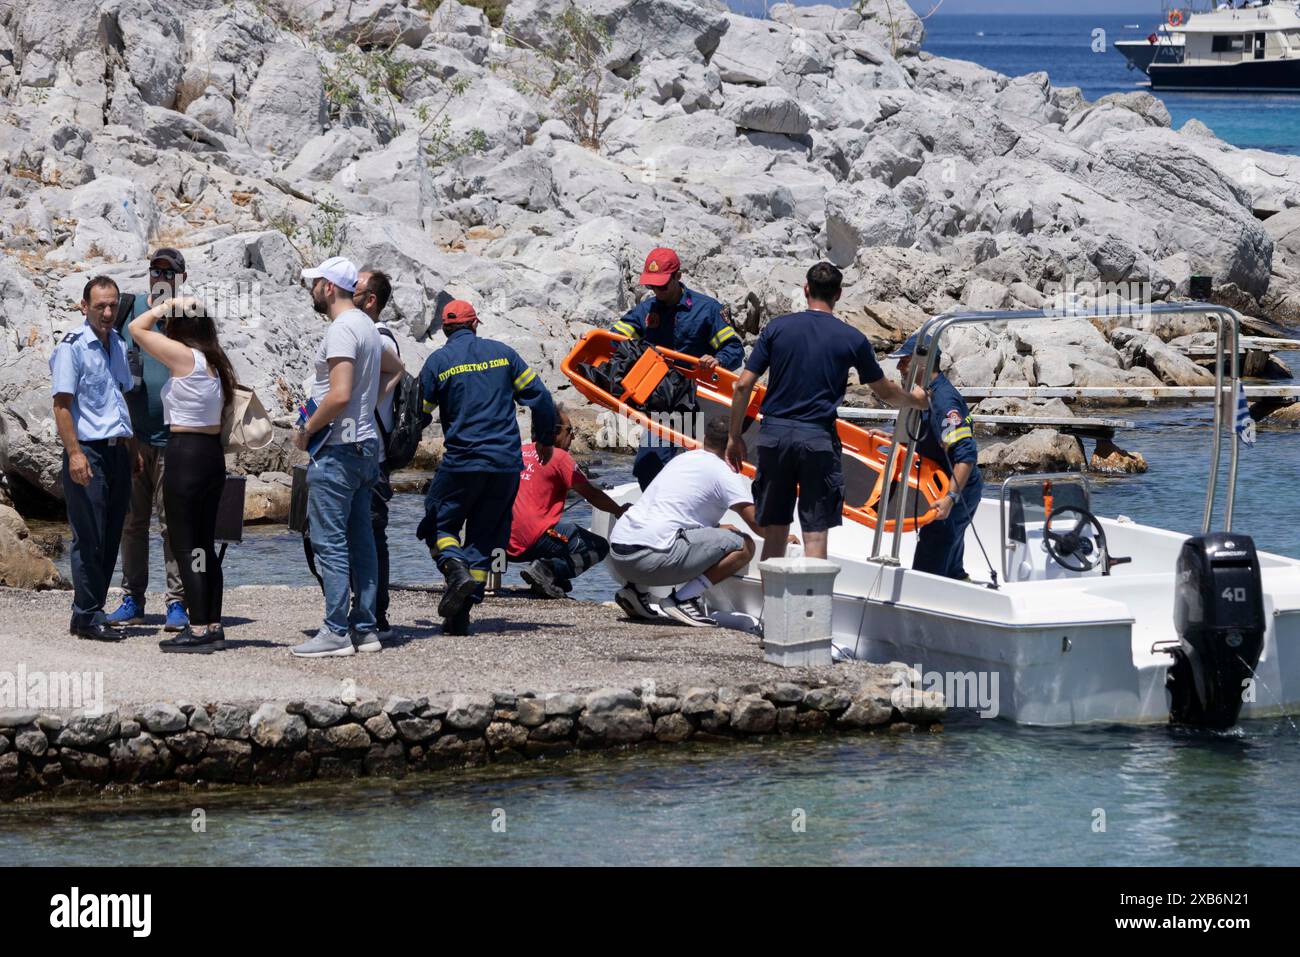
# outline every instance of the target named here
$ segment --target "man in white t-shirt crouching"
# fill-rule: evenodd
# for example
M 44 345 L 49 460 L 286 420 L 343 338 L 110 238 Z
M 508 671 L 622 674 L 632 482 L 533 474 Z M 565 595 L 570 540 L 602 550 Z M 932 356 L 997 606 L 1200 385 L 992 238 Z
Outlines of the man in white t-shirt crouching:
M 656 619 L 643 587 L 675 585 L 673 593 L 659 604 L 663 613 L 685 624 L 700 627 L 716 625 L 706 613 L 701 598 L 711 586 L 745 570 L 755 554 L 754 540 L 731 525 L 718 525 L 727 510 L 735 511 L 761 540 L 765 530 L 756 524 L 750 480 L 730 470 L 724 459 L 728 436 L 728 422 L 718 418 L 707 425 L 702 448 L 675 456 L 655 478 L 638 501 L 618 520 L 611 535 L 609 560 L 615 572 L 629 583 L 614 596 L 618 604 L 631 618 Z

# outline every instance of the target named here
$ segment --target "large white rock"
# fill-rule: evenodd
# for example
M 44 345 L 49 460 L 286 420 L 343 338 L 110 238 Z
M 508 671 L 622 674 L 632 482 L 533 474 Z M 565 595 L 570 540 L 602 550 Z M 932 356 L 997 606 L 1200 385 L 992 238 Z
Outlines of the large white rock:
M 790 28 L 783 25 L 731 14 L 727 16 L 728 28 L 722 36 L 710 62 L 725 82 L 762 85 L 772 82 L 779 74 L 785 61 L 790 55 L 795 35 Z
M 788 3 L 776 3 L 768 7 L 768 15 L 773 21 L 808 30 L 825 31 L 847 31 L 859 29 L 864 19 L 856 10 L 823 4 L 805 6 Z
M 283 170 L 285 177 L 292 180 L 328 181 L 347 165 L 361 159 L 365 152 L 375 146 L 374 137 L 363 135 L 363 131 L 341 127 L 335 127 L 307 141 L 298 154 Z
M 723 116 L 732 121 L 741 129 L 798 136 L 807 133 L 811 125 L 811 121 L 806 111 L 790 93 L 778 87 L 767 87 L 747 91 L 729 99 L 722 112 Z
M 101 30 L 109 45 L 119 49 L 131 78 L 145 104 L 171 108 L 175 101 L 183 67 L 184 31 L 183 24 L 173 5 L 157 0 L 107 0 L 100 9 Z
M 629 66 L 653 59 L 689 60 L 703 64 L 712 56 L 728 26 L 728 19 L 716 8 L 689 0 L 575 0 L 575 6 L 598 19 L 610 33 L 611 42 L 605 65 L 616 73 L 625 72 Z M 563 30 L 556 22 L 565 6 L 544 0 L 513 0 L 506 11 L 505 22 L 508 32 L 535 45 L 546 45 Z
M 293 157 L 305 142 L 324 131 L 329 122 L 319 62 L 311 52 L 295 44 L 279 43 L 270 48 L 251 88 L 239 104 L 237 120 L 247 142 L 256 150 L 286 159 Z
M 417 47 L 430 31 L 430 18 L 405 0 L 269 0 L 292 19 L 334 40 L 359 42 L 367 46 L 389 46 L 397 42 Z
M 925 35 L 924 24 L 908 4 L 899 0 L 862 0 L 853 7 L 863 18 L 858 29 L 871 33 L 887 45 L 892 55 L 900 57 L 913 55 L 920 51 Z
M 185 115 L 195 120 L 212 131 L 233 136 L 235 132 L 234 108 L 230 100 L 212 87 L 208 87 L 204 94 L 189 104 L 185 110 Z
M 828 259 L 838 266 L 845 267 L 852 263 L 862 249 L 879 246 L 908 246 L 915 240 L 915 224 L 911 213 L 886 186 L 872 180 L 866 180 L 851 186 L 837 186 L 827 191 L 825 233 Z

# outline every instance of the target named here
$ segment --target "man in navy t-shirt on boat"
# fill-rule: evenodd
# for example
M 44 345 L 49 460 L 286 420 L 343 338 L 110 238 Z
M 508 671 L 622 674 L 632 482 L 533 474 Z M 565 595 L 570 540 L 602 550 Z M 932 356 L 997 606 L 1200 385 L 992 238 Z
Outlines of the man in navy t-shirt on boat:
M 928 408 L 926 391 L 916 386 L 910 394 L 884 376 L 866 335 L 833 315 L 842 287 L 842 272 L 830 263 L 820 262 L 808 271 L 804 288 L 808 309 L 778 317 L 764 326 L 733 392 L 727 461 L 738 472 L 748 453 L 741 434 L 752 391 L 760 376 L 768 371 L 768 385 L 763 403 L 754 485 L 757 522 L 766 529 L 762 559 L 784 556 L 797 499 L 805 556 L 826 558 L 828 529 L 841 525 L 845 493 L 840 441 L 836 433 L 837 412 L 844 399 L 851 367 L 879 398 L 896 408 Z

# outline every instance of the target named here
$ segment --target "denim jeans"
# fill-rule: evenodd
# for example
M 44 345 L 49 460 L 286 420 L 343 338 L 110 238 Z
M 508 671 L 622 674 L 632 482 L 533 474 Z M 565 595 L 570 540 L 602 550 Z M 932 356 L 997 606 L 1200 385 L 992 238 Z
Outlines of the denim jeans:
M 390 603 L 390 561 L 387 534 L 389 515 L 389 504 L 393 494 L 388 470 L 381 468 L 380 475 L 372 490 L 371 501 L 371 519 L 377 553 L 378 581 L 375 614 L 377 628 L 382 631 L 391 626 L 387 618 L 387 613 Z M 324 583 L 316 562 L 309 529 L 303 536 L 304 552 L 309 571 L 323 588 Z M 354 576 L 352 583 L 354 605 L 358 594 L 358 586 Z
M 308 508 L 311 542 L 321 574 L 325 596 L 325 626 L 338 636 L 346 634 L 350 626 L 361 633 L 375 630 L 378 569 L 376 548 L 371 519 L 371 490 L 379 477 L 378 446 L 373 443 L 343 443 L 327 446 L 320 451 L 308 469 L 309 497 Z M 351 587 L 354 578 L 358 601 L 351 603 Z

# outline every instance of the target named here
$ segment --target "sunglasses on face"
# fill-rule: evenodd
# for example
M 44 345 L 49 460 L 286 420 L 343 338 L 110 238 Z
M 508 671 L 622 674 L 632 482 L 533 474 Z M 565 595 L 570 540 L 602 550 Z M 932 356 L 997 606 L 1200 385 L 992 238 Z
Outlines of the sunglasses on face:
M 150 268 L 150 274 L 152 278 L 160 278 L 169 280 L 174 279 L 177 274 L 176 270 L 169 268 L 162 269 L 154 268 Z

